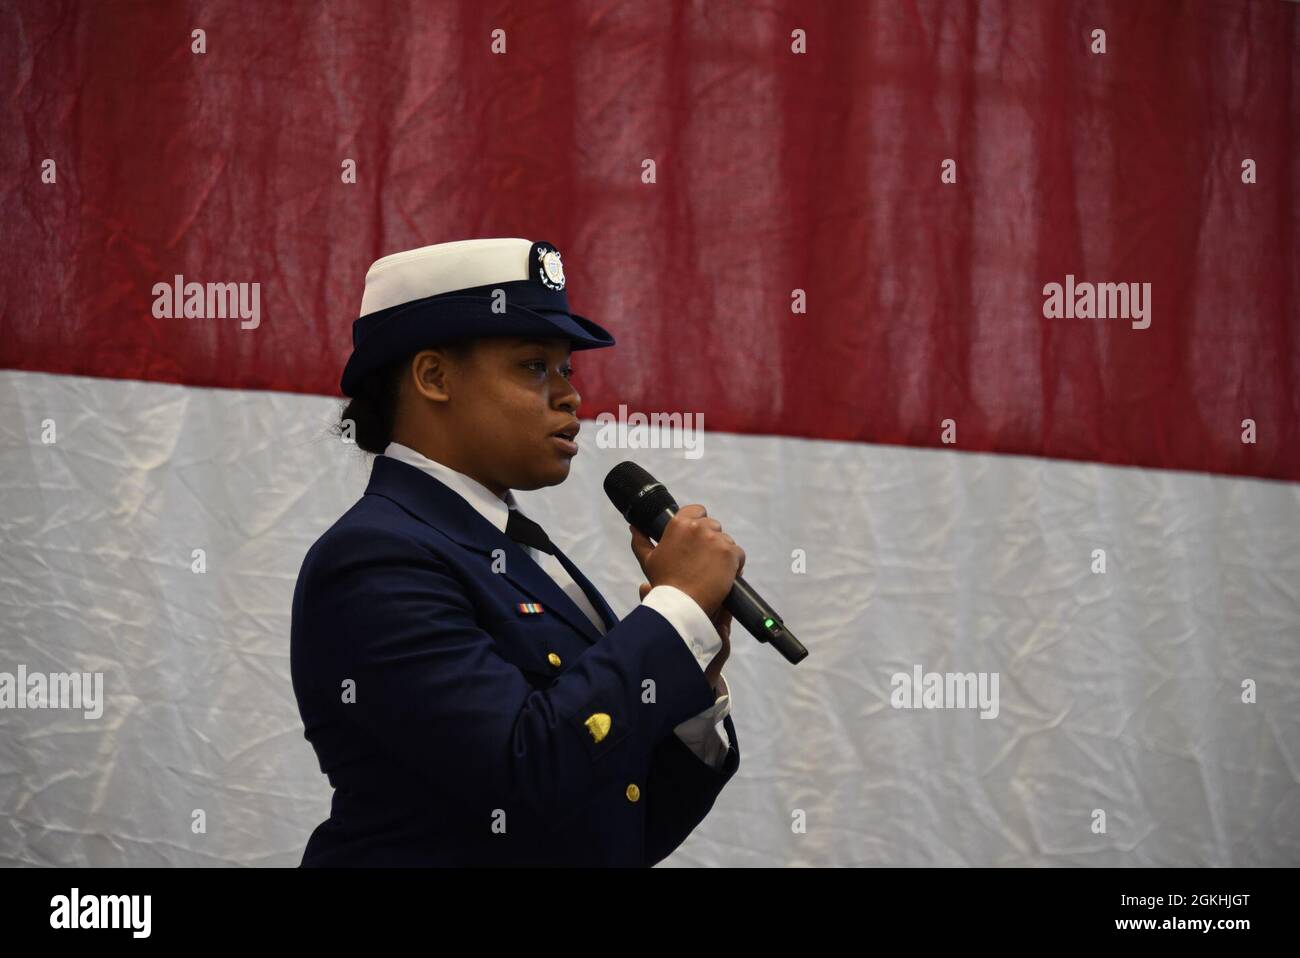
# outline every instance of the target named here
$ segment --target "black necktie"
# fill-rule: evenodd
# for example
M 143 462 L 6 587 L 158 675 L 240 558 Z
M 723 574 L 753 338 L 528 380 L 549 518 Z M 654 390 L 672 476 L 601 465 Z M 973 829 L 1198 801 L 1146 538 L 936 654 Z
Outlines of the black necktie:
M 541 526 L 525 516 L 515 509 L 510 509 L 507 524 L 505 531 L 510 538 L 522 544 L 552 555 L 556 555 L 556 549 Z

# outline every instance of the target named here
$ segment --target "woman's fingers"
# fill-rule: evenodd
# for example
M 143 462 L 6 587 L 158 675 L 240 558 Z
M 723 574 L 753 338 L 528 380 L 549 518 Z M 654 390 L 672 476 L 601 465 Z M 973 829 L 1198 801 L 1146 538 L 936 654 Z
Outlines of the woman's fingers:
M 646 560 L 655 548 L 654 544 L 638 529 L 633 526 L 628 525 L 632 535 L 631 542 L 631 548 L 638 562 L 644 570 Z

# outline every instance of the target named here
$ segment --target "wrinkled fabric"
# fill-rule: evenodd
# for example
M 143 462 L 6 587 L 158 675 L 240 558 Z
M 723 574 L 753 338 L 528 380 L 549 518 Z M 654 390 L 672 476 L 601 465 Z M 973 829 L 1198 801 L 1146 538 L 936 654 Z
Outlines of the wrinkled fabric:
M 1300 8 L 1277 0 L 1072 0 L 884 0 L 810 4 L 539 2 L 509 9 L 469 2 L 397 4 L 79 4 L 41 1 L 0 12 L 0 238 L 0 367 L 335 396 L 369 262 L 394 251 L 471 237 L 516 236 L 555 243 L 563 252 L 572 308 L 611 330 L 619 346 L 578 358 L 585 411 L 707 412 L 709 428 L 738 433 L 940 447 L 951 420 L 957 448 L 1300 480 L 1300 285 L 1295 242 L 1300 213 Z M 1079 282 L 1151 284 L 1149 329 L 1121 320 L 1046 319 L 1044 286 Z M 154 316 L 155 285 L 187 282 L 260 284 L 261 322 Z M 192 30 L 204 29 L 207 53 L 191 53 Z M 55 163 L 57 183 L 41 182 L 44 161 Z M 1106 52 L 1092 52 L 1094 30 L 1105 30 Z
M 640 577 L 624 523 L 600 489 L 608 469 L 632 457 L 667 485 L 680 504 L 702 502 L 746 550 L 745 578 L 777 609 L 811 654 L 795 668 L 738 629 L 725 672 L 739 704 L 732 714 L 748 757 L 705 821 L 665 865 L 1300 865 L 1300 485 L 1287 483 L 974 453 L 709 433 L 699 460 L 679 448 L 602 449 L 586 422 L 569 480 L 557 487 L 518 494 L 519 502 L 624 616 L 635 606 Z M 329 787 L 304 736 L 288 673 L 290 598 L 305 550 L 362 494 L 370 459 L 326 432 L 340 406 L 325 397 L 8 372 L 0 377 L 0 671 L 103 671 L 106 704 L 101 720 L 59 710 L 0 710 L 0 865 L 296 865 L 311 830 L 328 815 Z M 891 677 L 914 669 L 999 673 L 998 717 L 968 709 L 910 710 L 891 706 Z M 56 443 L 39 441 L 45 420 L 54 422 Z M 1257 702 L 1242 702 L 1244 681 L 1255 683 Z M 1106 813 L 1106 832 L 1092 831 L 1097 809 Z M 1106 572 L 1093 572 L 1098 548 L 1106 553 Z M 201 548 L 207 572 L 191 571 Z

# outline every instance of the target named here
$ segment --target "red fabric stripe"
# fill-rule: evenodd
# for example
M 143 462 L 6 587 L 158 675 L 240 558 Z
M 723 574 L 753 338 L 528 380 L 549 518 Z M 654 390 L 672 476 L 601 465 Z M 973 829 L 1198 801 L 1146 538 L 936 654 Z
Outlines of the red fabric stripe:
M 671 5 L 534 3 L 507 10 L 468 2 L 417 9 L 375 4 L 282 5 L 242 1 L 205 6 L 29 4 L 10 13 L 0 37 L 0 62 L 18 65 L 0 102 L 4 298 L 0 364 L 9 368 L 335 395 L 368 262 L 394 250 L 473 236 L 521 236 L 555 242 L 564 254 L 573 308 L 612 329 L 620 347 L 575 357 L 586 416 L 617 408 L 704 413 L 706 429 L 939 446 L 942 419 L 956 420 L 958 448 L 1300 479 L 1296 246 L 1300 22 L 1296 4 L 1267 2 L 881 3 Z M 1042 286 L 1071 273 L 1081 280 L 1152 283 L 1152 325 L 1042 318 Z M 179 273 L 192 281 L 261 283 L 261 327 L 241 331 L 236 320 L 154 319 L 152 286 Z M 808 314 L 790 314 L 792 289 L 807 291 Z M 208 53 L 189 52 L 193 28 L 207 30 Z M 1092 29 L 1106 29 L 1107 53 L 1088 52 Z M 344 158 L 357 160 L 358 184 L 339 182 Z M 807 30 L 807 55 L 790 52 L 792 29 Z M 57 161 L 58 184 L 40 183 L 40 162 Z M 506 29 L 507 54 L 490 53 L 491 30 Z M 940 162 L 957 160 L 957 184 L 940 183 Z M 1240 442 L 1242 419 L 1257 421 L 1257 444 Z M 1257 162 L 1258 183 L 1241 183 L 1242 159 Z M 656 160 L 655 184 L 640 182 L 643 159 Z

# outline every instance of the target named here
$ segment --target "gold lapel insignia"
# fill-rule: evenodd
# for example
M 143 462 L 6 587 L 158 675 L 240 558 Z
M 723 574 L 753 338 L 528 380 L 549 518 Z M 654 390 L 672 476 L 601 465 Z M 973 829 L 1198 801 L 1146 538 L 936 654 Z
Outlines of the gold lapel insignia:
M 594 741 L 598 743 L 604 739 L 610 730 L 612 722 L 611 717 L 605 713 L 595 713 L 587 718 L 584 724 L 592 736 Z

